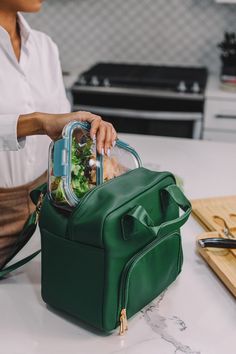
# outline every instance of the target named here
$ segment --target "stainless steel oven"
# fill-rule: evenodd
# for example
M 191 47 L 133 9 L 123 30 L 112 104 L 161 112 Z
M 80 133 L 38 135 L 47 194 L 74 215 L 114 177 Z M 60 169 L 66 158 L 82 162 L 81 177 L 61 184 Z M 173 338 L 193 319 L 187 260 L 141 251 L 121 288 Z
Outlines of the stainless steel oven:
M 104 75 L 102 79 L 100 73 L 94 74 L 94 68 L 92 68 L 92 72 L 83 74 L 78 81 L 73 87 L 72 91 L 74 106 L 74 110 L 86 110 L 100 115 L 105 119 L 113 123 L 118 132 L 179 137 L 192 138 L 197 139 L 202 138 L 204 94 L 201 86 L 194 81 L 191 85 L 185 81 L 177 81 L 175 85 L 175 89 L 168 87 L 159 87 L 153 85 L 153 76 L 151 77 L 152 82 L 144 83 L 144 80 L 137 80 L 137 69 L 135 75 L 137 82 L 127 83 L 127 77 L 118 80 L 119 73 L 115 70 L 116 74 L 115 83 L 111 79 L 111 72 L 109 78 Z M 195 92 L 190 90 L 195 84 Z

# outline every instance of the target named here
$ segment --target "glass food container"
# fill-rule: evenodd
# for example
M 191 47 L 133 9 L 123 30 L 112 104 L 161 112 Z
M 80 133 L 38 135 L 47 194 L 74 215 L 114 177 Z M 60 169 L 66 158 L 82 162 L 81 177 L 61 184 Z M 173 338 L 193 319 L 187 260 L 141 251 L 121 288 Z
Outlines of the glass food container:
M 121 140 L 117 140 L 116 145 L 111 151 L 110 157 L 101 155 L 97 152 L 96 145 L 96 141 L 92 140 L 89 133 L 90 129 L 90 123 L 73 121 L 64 127 L 61 139 L 51 143 L 49 151 L 49 162 L 48 185 L 48 190 L 50 198 L 55 205 L 62 208 L 75 207 L 83 196 L 91 189 L 111 179 L 119 176 L 135 168 L 141 167 L 141 161 L 135 150 Z

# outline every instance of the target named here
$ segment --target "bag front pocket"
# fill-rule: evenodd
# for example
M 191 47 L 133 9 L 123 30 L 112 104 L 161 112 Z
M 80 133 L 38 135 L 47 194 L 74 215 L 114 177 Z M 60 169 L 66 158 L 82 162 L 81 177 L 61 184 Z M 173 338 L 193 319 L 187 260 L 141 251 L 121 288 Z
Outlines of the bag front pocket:
M 127 319 L 140 310 L 156 297 L 175 280 L 181 269 L 182 263 L 182 250 L 180 234 L 178 233 L 173 233 L 159 240 L 155 240 L 149 244 L 137 254 L 131 258 L 124 268 L 122 273 L 120 286 L 119 303 L 120 334 L 123 334 L 127 329 Z

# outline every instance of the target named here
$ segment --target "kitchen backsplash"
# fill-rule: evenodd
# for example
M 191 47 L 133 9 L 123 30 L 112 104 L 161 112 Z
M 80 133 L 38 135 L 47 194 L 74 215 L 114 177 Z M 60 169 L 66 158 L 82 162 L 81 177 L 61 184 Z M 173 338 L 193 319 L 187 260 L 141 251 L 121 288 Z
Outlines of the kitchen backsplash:
M 37 14 L 24 15 L 32 26 L 49 34 L 59 46 L 63 69 L 68 70 L 86 66 L 98 61 L 114 61 L 165 64 L 172 65 L 206 65 L 213 71 L 218 70 L 220 64 L 219 57 L 219 52 L 216 46 L 218 42 L 222 40 L 224 31 L 236 31 L 236 5 L 226 5 L 218 4 L 213 0 L 50 0 L 44 3 L 43 10 Z

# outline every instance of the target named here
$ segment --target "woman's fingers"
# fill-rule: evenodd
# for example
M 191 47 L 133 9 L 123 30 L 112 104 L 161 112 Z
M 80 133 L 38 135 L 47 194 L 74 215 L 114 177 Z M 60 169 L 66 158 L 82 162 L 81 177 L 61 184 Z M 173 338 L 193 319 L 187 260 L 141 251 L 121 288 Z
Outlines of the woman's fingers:
M 99 128 L 96 136 L 97 142 L 97 150 L 100 154 L 104 155 L 105 147 L 106 131 L 106 124 L 105 126 L 104 122 L 101 122 L 99 126 Z
M 113 128 L 112 124 L 105 122 L 106 133 L 104 146 L 104 150 L 106 155 L 109 156 L 111 151 L 113 141 L 112 137 L 113 139 L 113 131 L 112 127 Z
M 93 140 L 97 139 L 97 149 L 99 153 L 109 155 L 112 147 L 115 146 L 115 142 L 117 138 L 117 134 L 112 124 L 108 122 L 103 121 L 101 117 L 97 115 L 93 114 L 89 112 L 79 111 L 80 112 L 75 112 L 76 118 L 80 121 L 87 121 L 91 124 L 90 135 Z
M 118 139 L 116 130 L 115 129 L 112 124 L 112 146 L 114 147 L 116 144 L 116 140 Z
M 90 131 L 90 135 L 93 140 L 97 139 L 96 138 L 97 133 L 100 125 L 102 121 L 101 117 L 98 116 L 96 117 L 90 122 L 91 126 Z
M 115 142 L 117 138 L 117 134 L 112 124 L 108 122 L 103 121 L 101 117 L 97 115 L 87 112 L 80 111 L 78 112 L 74 112 L 67 114 L 52 115 L 48 114 L 44 114 L 43 124 L 43 128 L 44 132 L 54 140 L 60 137 L 63 127 L 71 121 L 75 120 L 80 121 L 86 121 L 91 124 L 90 135 L 93 140 L 97 139 L 97 149 L 99 153 L 109 155 L 111 150 L 111 148 L 115 146 Z
M 75 118 L 76 120 L 81 121 L 86 121 L 90 123 L 91 124 L 90 135 L 93 140 L 95 140 L 96 135 L 98 131 L 99 126 L 102 121 L 102 119 L 100 116 L 93 114 L 89 112 L 83 111 L 77 111 L 79 112 L 74 112 Z
M 116 132 L 112 124 L 104 121 L 102 121 L 99 126 L 99 129 L 97 135 L 97 148 L 98 152 L 104 154 L 104 153 L 108 156 L 110 155 L 112 147 L 114 147 L 117 136 Z

